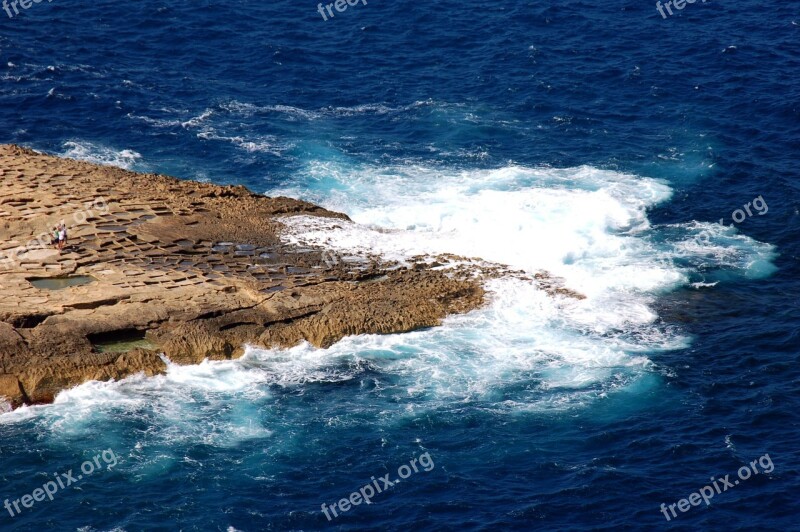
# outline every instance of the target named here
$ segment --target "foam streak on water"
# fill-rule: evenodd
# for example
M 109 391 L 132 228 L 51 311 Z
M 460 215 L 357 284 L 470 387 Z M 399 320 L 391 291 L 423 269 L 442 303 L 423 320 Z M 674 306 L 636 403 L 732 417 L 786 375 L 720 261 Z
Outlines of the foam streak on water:
M 59 155 L 69 158 L 85 161 L 96 164 L 111 166 L 115 166 L 130 170 L 134 169 L 136 164 L 141 160 L 141 154 L 135 151 L 127 149 L 118 150 L 95 143 L 80 140 L 65 142 L 63 145 L 64 150 Z

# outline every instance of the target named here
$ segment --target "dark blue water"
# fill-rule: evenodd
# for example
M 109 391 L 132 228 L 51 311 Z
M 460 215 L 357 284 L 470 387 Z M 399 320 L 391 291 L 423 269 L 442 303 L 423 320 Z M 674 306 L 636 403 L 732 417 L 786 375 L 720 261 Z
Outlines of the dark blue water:
M 173 369 L 167 377 L 83 386 L 59 397 L 59 404 L 0 415 L 0 501 L 17 499 L 108 448 L 120 459 L 113 469 L 95 473 L 13 517 L 0 507 L 2 530 L 561 530 L 654 529 L 800 530 L 800 369 L 800 266 L 800 84 L 800 1 L 692 3 L 665 21 L 652 2 L 367 2 L 324 21 L 313 2 L 129 2 L 56 0 L 35 4 L 10 19 L 0 10 L 0 139 L 51 153 L 187 178 L 246 185 L 261 193 L 288 192 L 333 206 L 369 223 L 412 230 L 430 222 L 419 205 L 434 204 L 430 212 L 480 228 L 530 226 L 553 234 L 552 247 L 573 237 L 576 252 L 548 257 L 549 243 L 535 253 L 510 255 L 507 262 L 540 260 L 568 278 L 573 266 L 595 274 L 595 284 L 576 274 L 575 282 L 598 289 L 597 315 L 554 306 L 517 287 L 500 289 L 491 309 L 450 323 L 440 331 L 346 341 L 330 350 L 252 351 L 244 361 Z M 320 509 L 427 453 L 433 466 L 329 521 Z M 660 511 L 724 476 L 766 455 L 759 473 L 668 521 Z M 559 205 L 537 219 L 512 202 L 530 193 L 538 212 Z M 433 247 L 473 245 L 444 229 Z M 600 317 L 603 300 L 631 312 L 630 318 Z M 647 219 L 606 226 L 605 219 L 642 211 Z M 759 196 L 769 211 L 733 219 Z M 504 251 L 485 242 L 477 247 L 502 262 Z M 501 247 L 526 248 L 527 242 L 501 236 Z M 579 254 L 601 240 L 616 250 Z M 646 200 L 655 182 L 670 192 Z M 695 242 L 704 230 L 712 241 Z

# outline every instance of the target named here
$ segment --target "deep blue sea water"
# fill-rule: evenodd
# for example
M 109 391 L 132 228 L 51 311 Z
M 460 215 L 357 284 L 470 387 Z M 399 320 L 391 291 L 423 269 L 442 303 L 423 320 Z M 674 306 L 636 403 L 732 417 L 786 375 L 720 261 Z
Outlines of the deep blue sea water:
M 534 271 L 546 268 L 589 297 L 582 303 L 553 300 L 522 281 L 492 282 L 488 308 L 448 320 L 443 327 L 409 334 L 347 339 L 329 349 L 252 350 L 240 361 L 171 369 L 165 377 L 87 384 L 60 395 L 56 404 L 0 414 L 0 501 L 16 499 L 110 448 L 119 459 L 115 468 L 92 474 L 14 517 L 0 507 L 1 530 L 719 530 L 800 530 L 800 306 L 800 84 L 800 1 L 695 2 L 664 20 L 651 1 L 390 2 L 370 0 L 324 21 L 313 1 L 134 2 L 56 0 L 38 3 L 9 18 L 0 10 L 0 140 L 86 160 L 302 197 L 348 213 L 358 224 L 337 229 L 293 219 L 287 239 L 326 244 L 344 253 L 374 250 L 399 258 L 416 253 L 457 252 Z M 320 509 L 424 455 L 426 468 L 330 521 Z M 673 504 L 762 457 L 758 474 L 667 521 L 659 506 Z

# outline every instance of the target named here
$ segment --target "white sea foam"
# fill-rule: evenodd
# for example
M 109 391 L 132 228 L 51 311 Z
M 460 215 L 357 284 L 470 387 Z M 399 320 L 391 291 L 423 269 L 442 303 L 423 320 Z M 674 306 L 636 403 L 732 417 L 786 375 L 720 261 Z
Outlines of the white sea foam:
M 639 372 L 650 364 L 646 354 L 686 346 L 689 340 L 659 323 L 651 307 L 658 295 L 721 270 L 740 277 L 767 273 L 774 250 L 731 229 L 692 222 L 677 226 L 652 227 L 646 210 L 670 199 L 673 190 L 663 181 L 584 166 L 568 169 L 509 167 L 491 170 L 457 170 L 411 165 L 388 167 L 352 167 L 330 162 L 314 162 L 296 184 L 270 193 L 302 197 L 350 215 L 354 223 L 299 217 L 286 218 L 286 241 L 327 246 L 343 254 L 376 253 L 402 262 L 412 256 L 451 253 L 500 263 L 531 272 L 545 270 L 564 279 L 565 285 L 587 296 L 584 301 L 547 297 L 530 284 L 515 280 L 494 281 L 489 287 L 493 295 L 491 307 L 449 322 L 440 331 L 421 333 L 439 339 L 435 364 L 425 355 L 404 362 L 421 369 L 417 388 L 433 387 L 465 394 L 465 382 L 484 392 L 533 374 L 540 390 L 575 388 L 589 390 L 619 382 L 619 375 Z M 432 384 L 438 374 L 449 383 L 445 387 Z M 456 341 L 464 330 L 469 331 L 470 342 Z M 456 345 L 450 360 L 440 355 Z M 411 342 L 407 334 L 397 341 Z
M 0 422 L 20 421 L 46 407 L 55 425 L 67 432 L 83 426 L 92 411 L 121 409 L 146 416 L 164 440 L 189 439 L 230 446 L 244 440 L 270 438 L 276 427 L 264 419 L 263 407 L 277 390 L 302 390 L 311 385 L 354 385 L 368 397 L 357 406 L 377 422 L 394 423 L 398 412 L 445 408 L 476 401 L 497 412 L 554 411 L 603 400 L 622 389 L 639 393 L 658 383 L 659 375 L 650 359 L 657 352 L 687 347 L 689 339 L 659 321 L 652 304 L 662 293 L 692 283 L 725 281 L 725 276 L 763 275 L 770 265 L 772 247 L 752 240 L 732 228 L 694 222 L 653 227 L 648 218 L 648 209 L 671 198 L 671 188 L 662 181 L 588 167 L 564 169 L 510 167 L 492 170 L 456 170 L 409 165 L 391 167 L 349 166 L 314 162 L 295 184 L 267 193 L 301 197 L 350 214 L 354 223 L 299 217 L 286 218 L 288 241 L 324 245 L 345 254 L 378 253 L 401 261 L 418 254 L 452 253 L 505 264 L 532 272 L 544 269 L 564 279 L 565 285 L 588 296 L 583 300 L 549 296 L 529 281 L 508 278 L 488 282 L 489 305 L 468 314 L 449 317 L 441 327 L 398 335 L 366 335 L 346 338 L 326 350 L 304 344 L 288 350 L 249 349 L 243 359 L 184 367 L 170 365 L 166 375 L 148 379 L 138 375 L 117 383 L 89 383 L 59 394 L 55 406 L 25 408 L 0 416 Z M 331 423 L 348 423 L 354 405 L 343 405 Z
M 129 119 L 143 122 L 156 128 L 169 128 L 181 126 L 182 127 L 185 122 L 178 119 L 165 119 L 153 118 L 143 115 L 137 115 L 133 113 L 129 113 L 126 115 Z
M 142 157 L 140 153 L 127 149 L 119 150 L 88 141 L 80 140 L 68 141 L 63 144 L 64 151 L 59 154 L 63 157 L 80 160 L 102 165 L 115 166 L 126 169 L 133 169 L 140 161 Z
M 269 384 L 267 375 L 251 369 L 246 360 L 236 361 L 208 362 L 192 366 L 180 366 L 169 363 L 166 375 L 147 377 L 142 374 L 132 376 L 121 381 L 102 382 L 92 381 L 59 393 L 52 405 L 22 407 L 12 412 L 0 415 L 0 423 L 19 423 L 43 418 L 52 436 L 58 438 L 84 437 L 93 431 L 97 418 L 114 418 L 121 415 L 142 419 L 157 432 L 155 443 L 160 444 L 181 441 L 203 442 L 219 446 L 235 445 L 245 440 L 268 438 L 272 432 L 258 421 L 256 401 L 267 397 L 269 392 L 261 384 Z M 211 414 L 217 407 L 221 398 L 241 399 L 238 415 Z
M 465 112 L 465 104 L 453 104 L 431 100 L 417 101 L 408 105 L 394 106 L 383 103 L 368 103 L 349 106 L 330 106 L 318 109 L 305 109 L 294 106 L 278 104 L 272 105 L 259 105 L 233 100 L 219 105 L 219 108 L 228 113 L 237 115 L 248 116 L 255 114 L 277 114 L 289 120 L 296 120 L 300 119 L 311 121 L 323 118 L 336 118 L 366 115 L 385 115 L 391 113 L 400 113 L 423 108 L 433 108 L 444 112 L 457 111 L 461 117 L 469 120 L 477 117 L 473 113 Z
M 191 118 L 188 120 L 181 123 L 182 127 L 187 128 L 191 128 L 196 127 L 202 124 L 215 114 L 213 109 L 207 109 L 201 113 L 201 114 Z
M 671 198 L 671 189 L 660 181 L 584 167 L 569 170 L 513 168 L 479 171 L 445 171 L 422 167 L 368 168 L 348 173 L 328 163 L 311 166 L 310 190 L 284 189 L 276 193 L 299 194 L 335 210 L 345 210 L 357 223 L 334 223 L 307 217 L 290 218 L 287 240 L 325 245 L 344 252 L 373 251 L 397 260 L 420 254 L 453 253 L 500 263 L 531 272 L 546 270 L 565 279 L 568 287 L 583 293 L 595 304 L 581 312 L 591 324 L 607 328 L 627 322 L 648 323 L 655 318 L 647 309 L 648 296 L 686 281 L 685 274 L 658 257 L 646 235 L 650 227 L 645 208 Z
M 271 135 L 249 136 L 251 137 L 219 135 L 214 128 L 206 126 L 202 131 L 197 134 L 197 137 L 206 140 L 218 140 L 232 143 L 247 152 L 269 153 L 276 156 L 280 156 L 286 151 L 294 147 L 293 143 L 283 142 L 276 137 Z

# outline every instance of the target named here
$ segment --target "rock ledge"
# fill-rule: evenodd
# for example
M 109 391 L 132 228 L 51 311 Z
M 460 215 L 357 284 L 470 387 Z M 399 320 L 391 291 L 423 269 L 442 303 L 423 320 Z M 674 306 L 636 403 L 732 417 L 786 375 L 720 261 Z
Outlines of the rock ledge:
M 207 359 L 227 359 L 241 356 L 244 344 L 289 347 L 305 340 L 317 346 L 328 346 L 347 335 L 403 332 L 437 325 L 449 314 L 466 312 L 483 304 L 484 294 L 479 276 L 417 264 L 410 268 L 366 258 L 353 262 L 330 261 L 323 250 L 287 245 L 279 239 L 284 215 L 305 215 L 346 219 L 345 215 L 290 198 L 268 198 L 239 187 L 224 187 L 57 158 L 16 146 L 2 145 L 0 149 L 0 396 L 12 406 L 51 402 L 58 392 L 90 380 L 120 379 L 141 372 L 154 376 L 167 368 L 160 354 L 179 364 L 195 364 Z M 44 233 L 62 221 L 68 226 L 70 239 L 64 252 L 53 249 Z

